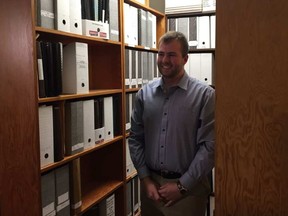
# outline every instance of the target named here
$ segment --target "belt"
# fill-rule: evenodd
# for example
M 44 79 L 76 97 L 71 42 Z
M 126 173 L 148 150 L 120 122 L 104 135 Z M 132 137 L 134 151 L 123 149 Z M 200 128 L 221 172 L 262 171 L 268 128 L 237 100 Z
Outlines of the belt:
M 182 176 L 181 173 L 173 172 L 174 171 L 160 170 L 156 170 L 150 169 L 151 171 L 160 176 L 167 179 L 176 179 L 181 177 Z

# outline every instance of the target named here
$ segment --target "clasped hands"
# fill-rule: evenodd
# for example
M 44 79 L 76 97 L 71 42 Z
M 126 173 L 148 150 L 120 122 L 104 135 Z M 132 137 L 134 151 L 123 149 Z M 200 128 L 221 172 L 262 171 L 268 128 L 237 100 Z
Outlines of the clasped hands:
M 167 207 L 171 206 L 175 203 L 180 199 L 182 198 L 182 195 L 179 190 L 176 182 L 169 182 L 161 186 L 159 185 L 149 177 L 147 177 L 142 180 L 146 190 L 146 193 L 147 197 L 157 202 L 163 202 L 165 207 Z

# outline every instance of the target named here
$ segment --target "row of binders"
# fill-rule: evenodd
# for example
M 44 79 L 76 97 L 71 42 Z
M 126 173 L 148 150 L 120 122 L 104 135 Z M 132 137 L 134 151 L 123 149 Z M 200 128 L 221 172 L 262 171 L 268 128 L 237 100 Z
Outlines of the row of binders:
M 149 48 L 156 48 L 156 36 L 157 28 L 156 26 L 157 22 L 157 18 L 155 15 L 148 11 L 138 8 L 135 7 L 126 3 L 124 3 L 124 42 L 130 46 L 133 46 L 137 45 L 142 46 Z
M 80 212 L 82 204 L 81 177 L 80 159 L 78 158 L 69 163 L 58 168 L 43 174 L 41 177 L 41 188 L 42 210 L 42 216 L 65 216 L 76 215 Z M 112 194 L 96 205 L 91 208 L 86 212 L 82 215 L 89 216 L 95 215 L 104 216 L 115 216 L 115 196 L 116 195 Z
M 40 157 L 41 167 L 48 165 L 55 162 L 60 161 L 66 156 L 72 155 L 81 152 L 86 149 L 91 148 L 100 143 L 114 138 L 114 136 L 119 135 L 121 126 L 120 123 L 120 97 L 114 96 L 98 97 L 94 99 L 77 101 L 66 101 L 64 105 L 52 104 L 43 105 L 39 106 L 39 123 L 40 145 Z
M 125 85 L 126 89 L 135 88 L 139 88 L 146 84 L 150 81 L 158 78 L 162 75 L 159 72 L 157 65 L 157 53 L 139 50 L 125 49 Z M 191 76 L 209 85 L 213 85 L 213 75 L 214 61 L 214 57 L 212 53 L 190 53 L 188 60 L 184 67 L 186 72 Z M 129 99 L 125 101 L 129 104 Z
M 63 44 L 59 42 L 41 41 L 36 41 L 37 55 L 38 70 L 39 94 L 39 98 L 58 96 L 61 94 L 70 94 L 89 93 L 89 75 L 88 52 L 88 44 L 86 43 L 74 42 L 63 46 Z
M 214 61 L 214 57 L 212 53 L 190 53 L 189 56 L 188 60 L 184 67 L 185 70 L 190 76 L 195 78 L 209 85 L 213 85 L 214 83 L 213 75 Z
M 150 52 L 137 50 L 125 49 L 125 85 L 126 89 L 135 88 L 139 88 L 148 83 L 148 82 L 161 77 L 157 64 L 157 53 Z M 209 85 L 213 85 L 213 75 L 214 61 L 214 57 L 212 53 L 190 53 L 188 60 L 184 67 L 185 71 L 191 76 Z M 126 101 L 127 104 L 131 101 L 130 103 L 132 103 L 130 96 Z M 126 125 L 126 130 L 129 130 L 129 125 Z
M 145 51 L 128 49 L 126 47 L 125 52 L 125 87 L 126 89 L 133 88 L 139 88 L 143 85 L 147 84 L 149 81 L 157 78 L 160 76 L 157 65 L 157 53 Z
M 37 0 L 37 25 L 43 27 L 83 35 L 97 37 L 119 41 L 119 4 L 118 0 Z
M 140 186 L 140 180 L 137 175 L 127 182 L 126 187 L 126 204 L 127 204 L 126 208 L 127 212 L 127 216 L 130 216 L 139 215 L 141 205 L 140 192 L 141 191 Z
M 43 174 L 41 177 L 41 188 L 42 210 L 42 215 L 44 216 L 61 215 L 66 216 L 70 215 L 70 184 L 70 178 L 69 165 L 67 164 L 47 173 Z
M 215 15 L 209 15 L 211 16 L 205 15 L 207 16 L 180 17 L 182 18 L 168 18 L 168 24 L 167 26 L 169 31 L 179 31 L 183 33 L 186 37 L 189 43 L 190 49 L 202 49 L 215 48 L 215 32 L 216 34 L 215 27 L 216 23 L 215 22 Z

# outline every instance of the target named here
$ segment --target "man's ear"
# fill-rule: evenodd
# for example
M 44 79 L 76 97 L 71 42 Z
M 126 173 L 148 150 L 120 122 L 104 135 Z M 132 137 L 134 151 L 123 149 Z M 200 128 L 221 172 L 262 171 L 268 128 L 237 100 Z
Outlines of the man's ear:
M 187 62 L 189 57 L 188 53 L 183 59 L 184 59 L 184 66 Z

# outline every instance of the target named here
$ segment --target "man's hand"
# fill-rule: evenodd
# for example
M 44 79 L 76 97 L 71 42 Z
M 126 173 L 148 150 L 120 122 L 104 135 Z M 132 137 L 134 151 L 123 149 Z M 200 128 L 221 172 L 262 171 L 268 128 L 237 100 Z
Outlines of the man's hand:
M 158 192 L 159 186 L 159 185 L 148 176 L 149 177 L 146 177 L 141 180 L 143 184 L 145 187 L 147 197 L 157 202 L 161 202 L 163 200 L 159 194 Z
M 176 182 L 169 182 L 171 183 L 167 183 L 160 187 L 158 191 L 160 195 L 163 199 L 165 202 L 165 206 L 167 207 L 172 205 L 180 199 L 182 198 L 182 195 L 179 190 Z

